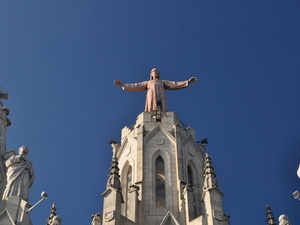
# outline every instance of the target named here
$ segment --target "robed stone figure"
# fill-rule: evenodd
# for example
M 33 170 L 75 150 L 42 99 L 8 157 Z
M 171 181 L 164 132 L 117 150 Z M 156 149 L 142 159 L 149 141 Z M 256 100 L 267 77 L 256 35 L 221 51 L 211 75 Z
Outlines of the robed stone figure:
M 7 171 L 7 181 L 6 188 L 3 195 L 3 200 L 11 196 L 20 196 L 20 198 L 26 201 L 28 200 L 29 190 L 31 187 L 33 183 L 34 179 L 34 172 L 32 164 L 26 157 L 28 155 L 29 151 L 27 147 L 23 146 L 19 148 L 19 155 L 14 155 L 9 158 L 5 163 L 6 167 L 8 168 Z
M 176 90 L 188 87 L 190 83 L 193 83 L 197 81 L 197 78 L 195 77 L 190 78 L 189 80 L 177 82 L 173 81 L 163 80 L 160 79 L 160 75 L 158 69 L 155 68 L 151 70 L 150 76 L 150 80 L 138 83 L 129 84 L 125 84 L 118 80 L 114 80 L 114 83 L 122 88 L 123 90 L 137 92 L 147 91 L 145 108 L 145 112 L 148 112 L 159 109 L 158 108 L 159 105 L 162 112 L 167 112 L 167 107 L 165 95 L 165 90 Z

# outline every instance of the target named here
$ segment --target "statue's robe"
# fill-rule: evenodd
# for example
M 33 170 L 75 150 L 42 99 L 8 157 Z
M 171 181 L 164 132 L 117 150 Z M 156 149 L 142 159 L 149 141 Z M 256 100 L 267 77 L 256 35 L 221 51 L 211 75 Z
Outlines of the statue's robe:
M 16 155 L 12 155 L 5 163 L 8 168 L 7 173 L 7 181 L 6 188 L 3 195 L 3 199 L 4 199 L 10 196 L 20 196 L 21 198 L 22 199 L 27 201 L 28 199 L 29 190 L 33 183 L 34 177 L 34 172 L 33 167 L 31 163 L 28 159 L 24 158 L 25 159 L 21 159 Z
M 165 95 L 165 90 L 176 90 L 184 88 L 189 86 L 189 82 L 187 81 L 182 81 L 178 82 L 163 80 L 149 80 L 151 81 L 146 81 L 138 83 L 130 84 L 124 84 L 123 89 L 123 90 L 137 92 L 147 91 L 145 108 L 145 112 L 148 112 L 153 110 L 157 110 L 157 103 L 159 100 L 161 105 L 161 109 L 162 113 L 167 111 L 167 107 Z

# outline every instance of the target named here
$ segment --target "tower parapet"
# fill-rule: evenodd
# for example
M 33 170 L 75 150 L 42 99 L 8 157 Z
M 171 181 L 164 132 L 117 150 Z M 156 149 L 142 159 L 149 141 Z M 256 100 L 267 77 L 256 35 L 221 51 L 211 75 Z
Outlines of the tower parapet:
M 222 203 L 217 210 L 222 213 L 222 218 L 214 219 L 216 213 L 207 216 L 207 210 L 211 206 L 211 202 L 217 198 L 219 203 L 223 194 L 218 190 L 214 193 L 217 184 L 211 162 L 205 155 L 205 149 L 203 144 L 197 144 L 195 130 L 191 127 L 185 125 L 174 112 L 167 112 L 160 116 L 158 121 L 156 114 L 151 112 L 144 112 L 137 116 L 136 122 L 132 128 L 126 127 L 122 129 L 121 140 L 120 145 L 113 145 L 113 161 L 107 189 L 103 194 L 104 200 L 103 221 L 103 225 L 120 224 L 131 225 L 170 224 L 193 225 L 211 225 L 220 224 L 224 225 L 229 224 L 227 215 L 223 215 Z M 120 188 L 113 193 L 111 185 L 120 182 Z M 116 200 L 120 189 L 124 201 Z M 121 210 L 121 216 L 117 217 L 119 209 Z M 213 213 L 212 207 L 209 212 Z M 120 179 L 116 176 L 120 174 Z

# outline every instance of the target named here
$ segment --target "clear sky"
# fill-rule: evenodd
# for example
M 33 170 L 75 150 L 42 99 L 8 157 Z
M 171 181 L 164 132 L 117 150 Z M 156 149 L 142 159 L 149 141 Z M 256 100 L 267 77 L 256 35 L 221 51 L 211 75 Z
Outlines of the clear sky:
M 101 196 L 105 189 L 112 155 L 109 139 L 119 140 L 121 128 L 134 124 L 136 118 L 144 109 L 145 93 L 124 92 L 112 83 L 115 78 L 128 83 L 148 80 L 150 70 L 154 67 L 159 69 L 163 79 L 178 81 L 185 80 L 194 75 L 200 80 L 186 89 L 167 93 L 168 109 L 177 113 L 182 121 L 196 129 L 198 140 L 208 137 L 209 143 L 206 148 L 211 157 L 221 190 L 225 195 L 223 199 L 224 212 L 231 216 L 230 222 L 234 225 L 266 224 L 265 203 L 270 204 L 277 221 L 280 214 L 287 214 L 294 225 L 300 224 L 300 202 L 293 199 L 292 193 L 300 187 L 300 179 L 295 175 L 299 162 L 300 130 L 300 44 L 300 0 L 259 0 L 243 1 L 239 0 L 147 1 L 65 0 L 31 1 L 0 1 L 0 84 L 4 92 L 10 93 L 10 100 L 3 100 L 4 105 L 12 110 L 9 116 L 12 122 L 7 133 L 7 149 L 16 149 L 25 144 L 30 150 L 29 158 L 34 165 L 36 176 L 35 182 L 30 192 L 30 204 L 39 201 L 42 190 L 49 194 L 49 198 L 32 211 L 31 218 L 34 224 L 45 224 L 52 204 L 57 202 L 57 214 L 63 218 L 63 224 L 91 224 L 90 216 L 102 211 L 103 200 Z

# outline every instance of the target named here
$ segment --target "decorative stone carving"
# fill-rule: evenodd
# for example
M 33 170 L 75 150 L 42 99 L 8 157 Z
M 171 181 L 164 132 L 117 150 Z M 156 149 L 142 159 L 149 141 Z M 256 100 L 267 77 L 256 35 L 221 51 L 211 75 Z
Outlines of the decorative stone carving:
M 189 80 L 178 82 L 163 80 L 160 79 L 160 75 L 158 69 L 152 68 L 150 75 L 150 80 L 138 83 L 130 84 L 125 84 L 118 80 L 114 80 L 115 84 L 123 88 L 123 90 L 137 92 L 147 91 L 146 101 L 145 108 L 145 112 L 149 112 L 154 110 L 158 110 L 163 112 L 167 112 L 167 108 L 165 96 L 165 90 L 176 90 L 188 87 L 190 83 L 193 83 L 197 81 L 197 77 L 191 77 Z
M 280 216 L 279 219 L 279 225 L 293 225 L 289 222 L 289 218 L 285 215 L 284 214 Z
M 33 183 L 34 179 L 34 172 L 33 167 L 31 163 L 26 157 L 28 155 L 29 151 L 29 149 L 25 146 L 23 146 L 19 148 L 19 155 L 12 155 L 5 163 L 6 167 L 8 167 L 7 174 L 7 182 L 5 190 L 3 194 L 3 199 L 6 199 L 7 197 L 14 196 L 20 196 L 20 198 L 26 201 L 28 200 L 29 189 L 30 189 Z
M 111 212 L 106 212 L 104 216 L 104 218 L 106 222 L 110 221 L 114 219 L 114 213 L 115 215 L 114 211 L 109 211 Z
M 4 93 L 3 94 L 2 89 L 0 89 L 0 100 L 5 99 L 7 100 L 9 97 L 8 93 Z
M 164 143 L 164 139 L 162 138 L 156 138 L 156 144 L 159 145 L 163 145 Z
M 47 224 L 46 225 L 62 225 L 61 222 L 62 224 L 62 220 L 61 217 L 57 216 L 56 211 L 56 203 L 53 203 L 49 216 L 47 220 Z
M 139 187 L 135 185 L 131 185 L 129 188 L 129 193 L 133 192 L 137 192 L 137 195 L 140 189 Z
M 102 222 L 102 218 L 100 213 L 98 213 L 96 214 L 91 216 L 92 220 L 92 221 L 91 225 L 100 225 Z
M 62 220 L 61 217 L 57 216 L 54 216 L 51 223 L 49 224 L 52 225 L 62 225 L 62 222 L 61 224 Z
M 223 216 L 222 212 L 221 212 L 217 210 L 213 210 L 213 217 L 218 220 L 223 220 Z

